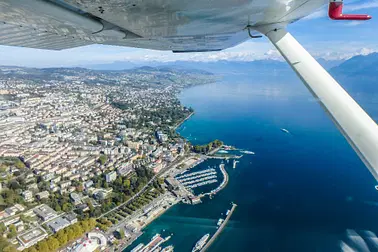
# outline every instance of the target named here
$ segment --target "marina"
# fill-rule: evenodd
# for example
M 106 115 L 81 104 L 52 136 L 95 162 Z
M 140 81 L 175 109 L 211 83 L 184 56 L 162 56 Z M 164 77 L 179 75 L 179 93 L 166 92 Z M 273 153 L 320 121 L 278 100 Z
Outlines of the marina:
M 190 180 L 199 178 L 206 177 L 210 175 L 215 175 L 218 173 L 214 171 L 215 172 L 211 172 L 197 175 L 198 176 L 183 178 L 185 179 L 178 179 L 179 182 L 183 183 L 187 181 L 191 181 Z
M 215 179 L 211 179 L 213 180 L 207 180 L 203 182 L 198 183 L 193 185 L 187 186 L 188 188 L 192 189 L 202 186 L 210 184 L 211 184 L 219 182 Z
M 188 174 L 180 175 L 182 176 L 177 176 L 176 179 L 179 180 L 190 177 L 201 174 L 203 174 L 211 172 L 213 172 L 217 171 L 213 168 L 208 168 L 210 169 L 200 170 L 202 171 L 193 172 Z
M 188 189 L 192 189 L 206 185 L 212 184 L 218 182 L 217 176 L 217 172 L 215 168 L 212 168 L 208 167 L 210 168 L 204 170 L 193 172 L 186 174 L 178 176 L 175 179 L 183 186 Z
M 195 184 L 201 182 L 208 180 L 215 179 L 218 177 L 215 175 L 208 175 L 208 176 L 200 178 L 193 180 L 187 181 L 182 183 L 184 186 L 189 185 Z

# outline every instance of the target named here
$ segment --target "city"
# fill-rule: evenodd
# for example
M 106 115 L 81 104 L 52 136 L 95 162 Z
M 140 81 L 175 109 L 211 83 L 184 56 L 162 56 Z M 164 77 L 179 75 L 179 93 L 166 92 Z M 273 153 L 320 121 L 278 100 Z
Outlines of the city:
M 191 149 L 191 145 L 176 133 L 175 129 L 193 114 L 193 109 L 182 106 L 176 96 L 182 88 L 214 82 L 215 77 L 207 72 L 169 69 L 141 68 L 130 71 L 94 71 L 80 68 L 64 69 L 35 69 L 12 67 L 0 67 L 0 174 L 1 180 L 0 217 L 1 245 L 2 251 L 56 251 L 93 251 L 97 249 L 113 251 L 120 251 L 139 236 L 142 228 L 183 197 L 169 190 L 164 178 L 172 175 L 171 168 L 186 168 L 201 160 Z

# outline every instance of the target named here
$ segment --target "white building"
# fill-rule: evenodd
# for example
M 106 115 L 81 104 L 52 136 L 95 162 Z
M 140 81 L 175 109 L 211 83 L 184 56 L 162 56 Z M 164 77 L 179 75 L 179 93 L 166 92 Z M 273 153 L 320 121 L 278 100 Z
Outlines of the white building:
M 106 182 L 110 183 L 110 182 L 114 181 L 117 177 L 117 173 L 114 171 L 111 172 L 106 174 Z
M 34 200 L 33 197 L 33 193 L 31 191 L 27 190 L 23 192 L 22 191 L 22 195 L 26 203 L 27 202 L 32 202 Z

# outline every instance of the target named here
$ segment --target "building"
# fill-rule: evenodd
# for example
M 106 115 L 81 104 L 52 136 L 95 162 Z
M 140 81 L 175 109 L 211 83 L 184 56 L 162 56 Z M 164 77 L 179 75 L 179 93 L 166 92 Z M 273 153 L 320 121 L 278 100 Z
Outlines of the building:
M 165 179 L 165 183 L 167 184 L 168 188 L 168 189 L 173 190 L 178 190 L 179 188 L 179 183 L 175 178 L 169 177 Z
M 87 189 L 91 187 L 92 185 L 93 187 L 94 182 L 91 180 L 88 181 L 84 183 L 84 187 Z
M 24 197 L 25 202 L 32 202 L 34 200 L 33 195 L 33 193 L 31 191 L 27 190 L 25 191 L 22 192 L 23 199 Z
M 159 142 L 162 143 L 166 142 L 168 140 L 168 136 L 160 131 L 156 131 L 156 137 Z
M 78 205 L 82 203 L 81 198 L 82 197 L 78 194 L 73 192 L 73 193 L 70 194 L 70 197 L 74 205 Z
M 48 206 L 44 204 L 41 205 L 33 209 L 33 212 L 44 221 L 46 221 L 54 218 L 57 217 L 57 213 L 53 209 Z
M 17 240 L 19 241 L 22 246 L 22 247 L 27 248 L 46 238 L 48 235 L 44 229 L 40 227 L 36 228 L 35 228 L 21 235 L 17 236 Z
M 124 164 L 120 167 L 119 167 L 117 171 L 120 176 L 125 176 L 129 174 L 133 169 L 132 167 L 132 163 L 127 163 L 125 164 Z
M 9 207 L 4 210 L 7 215 L 8 213 L 8 216 L 12 216 L 16 214 L 19 210 L 19 209 L 14 206 L 10 207 Z
M 64 217 L 71 225 L 76 223 L 78 221 L 77 218 L 76 214 L 74 213 L 69 213 L 64 216 Z
M 46 223 L 47 226 L 55 233 L 64 228 L 70 225 L 70 222 L 67 220 L 61 217 L 58 217 L 53 220 Z
M 102 200 L 106 198 L 107 198 L 107 196 L 111 193 L 113 189 L 111 188 L 107 188 L 109 189 L 97 189 L 93 194 L 93 196 L 97 199 Z
M 75 252 L 86 252 L 101 251 L 105 249 L 107 244 L 107 239 L 103 234 L 96 232 L 92 232 L 88 233 L 88 239 L 85 239 L 84 242 L 80 243 L 74 247 L 72 251 Z
M 49 197 L 49 192 L 47 191 L 43 191 L 41 192 L 36 194 L 36 198 L 39 200 L 44 199 Z
M 111 172 L 106 174 L 106 182 L 109 183 L 113 181 L 117 178 L 117 173 L 114 171 Z

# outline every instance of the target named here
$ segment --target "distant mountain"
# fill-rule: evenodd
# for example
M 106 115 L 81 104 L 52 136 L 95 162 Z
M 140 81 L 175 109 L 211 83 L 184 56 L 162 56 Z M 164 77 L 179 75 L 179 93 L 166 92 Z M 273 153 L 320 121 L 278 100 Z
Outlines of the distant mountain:
M 361 55 L 353 57 L 338 66 L 331 69 L 330 71 L 333 76 L 349 91 L 356 92 L 378 92 L 378 53 L 373 53 L 365 56 Z
M 346 60 L 327 60 L 322 58 L 318 58 L 317 60 L 324 68 L 328 70 L 333 68 L 343 63 Z
M 9 66 L 0 66 L 0 79 L 6 78 L 4 79 L 12 78 L 26 80 L 32 83 L 36 83 L 40 82 L 45 83 L 49 83 L 52 81 L 71 81 L 75 82 L 79 81 L 88 84 L 122 85 L 138 86 L 143 85 L 157 85 L 162 86 L 172 85 L 180 88 L 215 82 L 218 78 L 214 74 L 203 70 L 184 68 L 186 69 L 174 68 L 167 66 L 158 66 L 156 67 L 146 66 L 125 70 L 95 70 L 77 67 L 71 68 L 33 68 Z
M 222 60 L 218 61 L 208 62 L 186 61 L 162 62 L 153 61 L 149 62 L 141 62 L 119 61 L 107 64 L 89 65 L 85 66 L 86 68 L 98 70 L 122 70 L 145 66 L 157 67 L 166 66 L 172 68 L 176 68 L 185 69 L 185 68 L 202 70 L 218 74 L 244 74 L 260 76 L 275 74 L 285 74 L 289 71 L 291 71 L 287 63 L 283 61 L 271 60 L 240 61 L 233 61 Z M 323 59 L 318 59 L 319 63 L 323 65 L 327 70 L 343 62 L 339 60 L 331 61 Z

